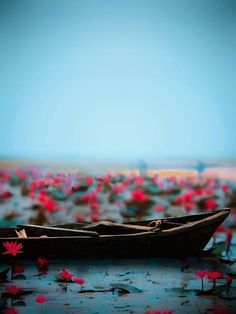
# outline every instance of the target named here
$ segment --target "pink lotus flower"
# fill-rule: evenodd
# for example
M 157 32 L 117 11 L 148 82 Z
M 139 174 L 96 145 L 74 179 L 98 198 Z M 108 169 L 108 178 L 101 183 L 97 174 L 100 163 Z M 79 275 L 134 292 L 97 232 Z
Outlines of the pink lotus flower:
M 41 303 L 41 304 L 46 302 L 47 301 L 47 297 L 43 295 L 40 295 L 36 296 L 35 300 L 37 303 Z
M 13 242 L 7 242 L 9 241 L 3 243 L 3 244 L 6 249 L 6 252 L 1 253 L 4 254 L 12 254 L 10 255 L 15 256 L 20 253 L 22 253 L 24 252 L 20 250 L 23 248 L 23 245 L 20 243 L 15 242 L 17 241 Z

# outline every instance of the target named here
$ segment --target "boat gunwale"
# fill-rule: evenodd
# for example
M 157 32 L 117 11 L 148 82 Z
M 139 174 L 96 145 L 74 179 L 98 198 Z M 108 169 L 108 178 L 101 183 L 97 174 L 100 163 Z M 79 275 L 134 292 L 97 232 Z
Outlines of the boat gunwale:
M 104 235 L 100 235 L 95 237 L 93 236 L 72 236 L 40 237 L 32 237 L 24 238 L 12 237 L 8 237 L 0 238 L 0 241 L 5 241 L 14 240 L 21 241 L 40 240 L 44 241 L 50 239 L 81 239 L 79 240 L 86 239 L 94 239 L 95 241 L 99 241 L 99 239 L 110 239 L 129 238 L 133 238 L 133 239 L 137 238 L 139 239 L 143 237 L 145 238 L 148 236 L 151 238 L 155 238 L 178 234 L 184 232 L 188 232 L 194 229 L 198 229 L 204 227 L 221 218 L 225 216 L 224 220 L 228 216 L 230 212 L 230 208 L 225 208 L 220 210 L 205 218 L 184 224 L 183 225 L 164 230 L 159 230 L 147 231 L 135 233 Z M 182 216 L 181 218 L 188 217 L 190 216 Z M 15 229 L 13 228 L 3 228 L 6 229 Z M 198 216 L 197 214 L 191 216 Z

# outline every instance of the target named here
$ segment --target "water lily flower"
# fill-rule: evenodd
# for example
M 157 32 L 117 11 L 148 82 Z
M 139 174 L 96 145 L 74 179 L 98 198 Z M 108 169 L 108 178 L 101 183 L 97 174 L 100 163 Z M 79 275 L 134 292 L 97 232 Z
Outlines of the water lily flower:
M 36 191 L 38 187 L 38 185 L 35 181 L 31 181 L 33 182 L 30 182 L 29 187 L 30 190 L 32 191 Z
M 221 188 L 223 192 L 227 192 L 229 189 L 229 185 L 225 184 L 224 183 L 221 187 Z
M 88 177 L 86 178 L 86 182 L 88 185 L 92 185 L 94 183 L 94 179 L 92 177 Z
M 70 269 L 64 269 L 59 272 L 60 279 L 65 280 L 63 281 L 67 281 L 70 280 L 73 276 L 73 274 L 68 270 Z
M 132 199 L 137 202 L 141 202 L 145 201 L 149 199 L 147 195 L 141 190 L 133 190 L 131 193 Z
M 198 270 L 200 271 L 196 271 L 195 273 L 197 277 L 201 278 L 202 286 L 201 290 L 203 291 L 203 278 L 207 277 L 208 273 L 207 271 L 203 270 Z
M 83 284 L 87 281 L 83 278 L 81 277 L 75 277 L 74 279 L 73 277 L 73 282 L 77 283 L 75 284 L 80 284 L 81 288 L 82 291 Z
M 64 269 L 60 271 L 59 274 L 59 278 L 63 281 L 65 282 L 65 286 L 64 288 L 67 292 L 67 282 L 71 281 L 71 280 L 74 275 L 68 270 L 70 269 Z
M 217 205 L 217 203 L 215 199 L 208 199 L 205 201 L 205 205 L 208 210 L 212 210 L 216 209 Z
M 40 295 L 36 296 L 35 300 L 37 303 L 41 303 L 41 304 L 46 302 L 47 301 L 47 297 L 43 295 Z
M 185 202 L 187 203 L 191 203 L 194 196 L 194 191 L 190 191 L 186 192 L 183 196 Z
M 223 273 L 219 271 L 211 271 L 207 272 L 207 278 L 211 280 L 213 280 L 213 285 L 212 289 L 214 289 L 216 286 L 216 280 L 221 279 L 223 277 Z
M 43 205 L 46 210 L 50 213 L 54 213 L 58 211 L 58 209 L 56 205 L 56 202 L 50 198 L 48 197 L 43 201 Z
M 47 259 L 43 257 L 39 256 L 40 257 L 37 257 L 36 261 L 36 265 L 39 272 L 39 273 L 43 274 L 46 274 L 48 271 L 48 266 L 49 264 L 48 259 Z
M 177 205 L 181 205 L 183 202 L 183 197 L 182 196 L 178 196 L 175 200 L 175 202 Z
M 7 242 L 9 241 L 3 243 L 3 244 L 6 249 L 6 252 L 1 253 L 4 254 L 12 254 L 10 255 L 15 256 L 20 253 L 23 253 L 23 251 L 21 251 L 23 247 L 24 246 L 20 243 L 15 242 L 17 241 L 11 242 Z
M 14 258 L 17 254 L 22 253 L 24 252 L 22 251 L 21 251 L 23 247 L 24 246 L 20 243 L 15 242 L 17 241 L 11 242 L 6 241 L 8 242 L 3 242 L 3 245 L 6 249 L 6 251 L 1 253 L 4 254 L 2 255 L 8 254 L 12 255 Z M 11 265 L 11 279 L 13 278 L 14 268 L 14 260 L 13 258 Z
M 8 285 L 10 286 L 6 286 L 6 293 L 7 293 L 13 296 L 18 294 L 22 292 L 22 288 L 16 285 Z

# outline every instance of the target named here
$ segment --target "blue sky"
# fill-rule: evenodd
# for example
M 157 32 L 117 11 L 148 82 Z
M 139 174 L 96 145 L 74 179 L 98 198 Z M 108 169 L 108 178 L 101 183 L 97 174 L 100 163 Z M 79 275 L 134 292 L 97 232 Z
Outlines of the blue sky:
M 0 63 L 0 157 L 72 160 L 112 160 L 199 159 L 236 157 L 236 129 L 235 125 L 236 109 L 235 97 L 236 85 L 236 2 L 228 0 L 165 0 L 161 1 L 103 0 L 28 0 L 0 0 L 0 36 L 1 40 Z

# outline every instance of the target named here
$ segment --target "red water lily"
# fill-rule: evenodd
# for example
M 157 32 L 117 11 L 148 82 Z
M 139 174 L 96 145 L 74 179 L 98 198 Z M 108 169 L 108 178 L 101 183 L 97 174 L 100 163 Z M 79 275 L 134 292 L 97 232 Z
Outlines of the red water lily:
M 207 277 L 208 279 L 217 280 L 223 277 L 223 273 L 219 271 L 215 270 L 217 271 L 208 271 L 207 273 Z
M 49 264 L 48 259 L 47 259 L 43 257 L 39 256 L 40 257 L 37 257 L 36 261 L 36 265 L 39 272 L 39 273 L 43 274 L 46 274 L 48 271 L 48 266 Z
M 195 274 L 200 278 L 202 278 L 207 277 L 208 271 L 202 270 L 198 270 L 200 271 L 196 271 Z
M 74 275 L 68 270 L 70 269 L 64 269 L 60 271 L 59 274 L 59 280 L 60 278 L 63 282 L 64 280 L 65 285 L 64 288 L 67 292 L 67 282 L 71 281 L 71 280 Z
M 81 287 L 81 291 L 83 286 L 83 285 L 86 281 L 84 278 L 80 277 L 75 277 L 74 279 L 73 277 L 73 282 L 75 282 L 75 283 L 80 285 Z
M 195 273 L 197 277 L 201 278 L 201 281 L 202 285 L 201 289 L 203 292 L 203 278 L 207 277 L 208 273 L 207 271 L 203 270 L 198 270 L 200 271 L 196 271 Z
M 3 244 L 6 249 L 6 252 L 2 252 L 2 254 L 12 254 L 10 255 L 15 256 L 20 253 L 23 253 L 23 251 L 21 251 L 23 247 L 24 246 L 20 243 L 15 242 L 17 241 L 11 242 L 7 242 L 9 241 L 3 243 Z
M 88 185 L 92 185 L 94 183 L 94 179 L 92 177 L 88 177 L 86 178 L 86 182 Z
M 43 295 L 38 295 L 37 297 L 36 295 L 35 301 L 38 303 L 45 303 L 47 301 L 47 297 Z
M 207 278 L 211 280 L 213 280 L 213 285 L 212 289 L 214 289 L 216 286 L 216 280 L 221 279 L 223 277 L 223 273 L 219 271 L 215 270 L 217 271 L 211 271 L 207 272 Z
M 133 190 L 131 193 L 132 199 L 137 202 L 142 202 L 148 200 L 148 196 L 141 190 Z
M 6 293 L 7 293 L 13 296 L 18 294 L 22 292 L 22 288 L 16 285 L 8 285 L 10 286 L 6 286 Z
M 59 274 L 60 279 L 62 279 L 64 281 L 69 281 L 73 276 L 73 274 L 68 270 L 70 269 L 64 269 L 60 271 Z
M 205 202 L 206 207 L 208 210 L 212 210 L 216 209 L 217 205 L 217 203 L 215 199 L 207 199 Z

